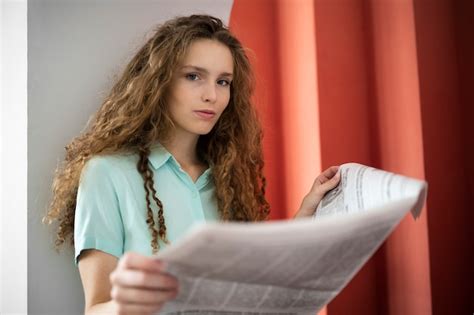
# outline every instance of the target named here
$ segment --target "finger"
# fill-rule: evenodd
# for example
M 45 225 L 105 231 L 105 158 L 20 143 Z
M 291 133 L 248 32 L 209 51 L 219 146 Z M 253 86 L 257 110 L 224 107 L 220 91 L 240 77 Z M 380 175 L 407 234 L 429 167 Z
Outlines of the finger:
M 339 167 L 337 166 L 332 166 L 328 168 L 318 176 L 316 178 L 312 186 L 311 190 L 314 191 L 319 190 L 319 186 L 323 185 L 325 183 L 335 176 L 339 176 L 339 171 L 338 173 Z
M 338 174 L 339 166 L 331 166 L 325 170 L 318 176 L 321 180 L 321 183 L 323 183 L 329 180 Z
M 320 189 L 324 191 L 323 193 L 325 194 L 325 193 L 334 188 L 339 184 L 340 180 L 340 172 L 336 172 L 333 176 L 321 185 L 320 184 Z
M 121 287 L 113 287 L 111 291 L 111 297 L 116 301 L 120 303 L 140 304 L 149 305 L 153 305 L 157 306 L 175 298 L 178 292 L 176 289 L 171 291 L 153 290 L 145 289 L 141 289 Z
M 146 272 L 130 269 L 126 270 L 117 270 L 111 273 L 110 277 L 110 281 L 112 285 L 120 286 L 125 287 L 130 287 L 150 289 L 173 290 L 178 287 L 178 282 L 176 278 L 168 274 L 164 273 L 154 273 Z
M 119 261 L 117 268 L 120 269 L 133 269 L 154 272 L 158 271 L 159 272 L 164 270 L 164 264 L 160 261 L 154 258 L 153 258 L 133 252 L 128 252 L 123 255 Z

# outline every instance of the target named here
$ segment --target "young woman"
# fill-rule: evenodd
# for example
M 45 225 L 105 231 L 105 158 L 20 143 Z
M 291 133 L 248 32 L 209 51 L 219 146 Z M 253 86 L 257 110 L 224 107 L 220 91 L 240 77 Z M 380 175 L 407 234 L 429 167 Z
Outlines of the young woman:
M 269 205 L 266 200 L 261 141 L 262 133 L 251 99 L 253 84 L 251 66 L 241 45 L 218 18 L 202 15 L 174 18 L 160 26 L 154 34 L 132 59 L 92 120 L 87 130 L 67 145 L 65 162 L 58 169 L 53 185 L 53 197 L 46 222 L 59 221 L 56 245 L 59 246 L 74 235 L 75 256 L 84 288 L 86 313 L 150 314 L 159 310 L 165 302 L 175 297 L 179 289 L 175 278 L 163 272 L 163 263 L 149 257 L 164 246 L 180 237 L 196 222 L 220 220 L 245 221 L 258 221 L 266 219 L 269 213 Z M 311 190 L 303 201 L 296 217 L 311 216 L 325 193 L 337 185 L 339 178 L 336 167 L 331 167 L 317 177 Z

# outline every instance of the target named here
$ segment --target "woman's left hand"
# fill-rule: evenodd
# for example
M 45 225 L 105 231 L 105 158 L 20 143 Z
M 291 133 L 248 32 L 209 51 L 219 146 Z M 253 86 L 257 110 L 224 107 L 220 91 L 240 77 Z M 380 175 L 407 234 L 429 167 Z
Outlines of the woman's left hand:
M 304 198 L 300 207 L 294 218 L 308 217 L 314 214 L 319 203 L 327 192 L 332 189 L 336 187 L 340 180 L 340 172 L 338 172 L 339 166 L 332 166 L 327 169 L 318 176 L 315 180 L 310 191 Z

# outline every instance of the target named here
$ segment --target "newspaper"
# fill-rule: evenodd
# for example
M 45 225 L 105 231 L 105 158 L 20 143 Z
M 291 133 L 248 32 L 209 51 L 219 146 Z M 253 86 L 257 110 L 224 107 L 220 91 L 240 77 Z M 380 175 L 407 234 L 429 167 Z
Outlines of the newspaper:
M 315 216 L 310 218 L 262 223 L 218 223 L 198 225 L 182 238 L 156 255 L 166 264 L 167 271 L 178 278 L 180 289 L 176 299 L 165 304 L 160 314 L 314 314 L 328 303 L 338 294 L 376 250 L 410 209 L 414 217 L 418 216 L 426 198 L 427 186 L 426 182 L 402 176 L 354 163 L 340 165 L 341 180 L 338 186 L 326 195 L 320 203 Z

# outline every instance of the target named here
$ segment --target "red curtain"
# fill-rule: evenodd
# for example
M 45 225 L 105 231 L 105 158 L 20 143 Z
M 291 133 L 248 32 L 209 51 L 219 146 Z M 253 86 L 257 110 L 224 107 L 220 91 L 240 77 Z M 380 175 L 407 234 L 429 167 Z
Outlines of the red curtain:
M 420 221 L 407 217 L 372 258 L 333 302 L 321 313 L 332 314 L 472 314 L 474 310 L 474 237 L 471 228 L 474 224 L 473 205 L 474 197 L 474 1 L 426 0 L 257 0 L 234 0 L 230 23 L 231 28 L 248 49 L 257 74 L 257 90 L 255 98 L 265 130 L 264 146 L 269 199 L 272 205 L 272 219 L 291 217 L 317 174 L 326 167 L 352 161 L 427 180 L 429 184 L 428 200 Z

